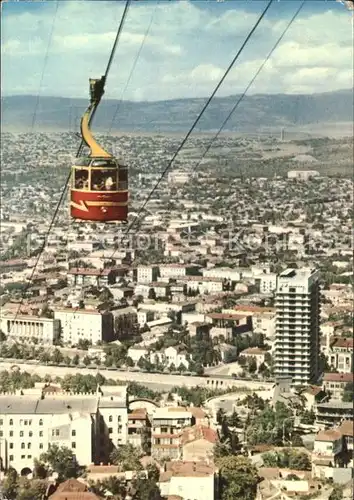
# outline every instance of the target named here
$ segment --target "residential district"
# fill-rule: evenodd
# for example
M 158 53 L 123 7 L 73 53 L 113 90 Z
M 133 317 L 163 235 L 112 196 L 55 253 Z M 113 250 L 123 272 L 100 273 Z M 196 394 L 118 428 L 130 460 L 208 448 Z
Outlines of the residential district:
M 207 142 L 202 136 L 193 138 L 145 205 L 145 201 L 181 140 L 176 136 L 127 136 L 103 138 L 107 146 L 124 156 L 130 170 L 130 213 L 128 226 L 71 222 L 66 198 L 50 228 L 78 141 L 74 134 L 3 134 L 1 198 L 0 433 L 0 498 L 26 500 L 182 500 L 351 499 L 353 495 L 353 369 L 352 305 L 353 287 L 352 249 L 353 183 L 345 168 L 349 160 L 347 140 L 221 137 L 215 147 L 214 158 L 199 161 Z

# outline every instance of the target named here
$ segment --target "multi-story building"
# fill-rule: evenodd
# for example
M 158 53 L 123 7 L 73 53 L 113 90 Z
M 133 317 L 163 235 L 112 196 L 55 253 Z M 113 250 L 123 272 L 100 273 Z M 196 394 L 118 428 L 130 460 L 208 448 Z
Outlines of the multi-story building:
M 328 401 L 330 402 L 321 402 L 316 405 L 315 414 L 316 412 L 316 423 L 318 426 L 329 427 L 333 427 L 334 425 L 338 425 L 345 420 L 352 421 L 354 420 L 353 411 L 353 402 Z
M 273 273 L 268 273 L 270 274 L 262 274 L 259 279 L 260 279 L 260 293 L 263 294 L 270 294 L 276 290 L 277 284 L 277 274 Z
M 3 468 L 13 467 L 19 472 L 31 472 L 33 468 L 33 459 L 39 458 L 40 454 L 47 451 L 49 446 L 53 444 L 70 448 L 73 452 L 80 465 L 88 465 L 92 463 L 108 462 L 110 453 L 114 448 L 127 442 L 127 386 L 104 387 L 98 390 L 96 394 L 68 394 L 62 392 L 55 387 L 38 384 L 35 389 L 23 390 L 18 394 L 0 394 L 0 461 Z
M 176 408 L 172 407 L 164 407 L 162 408 L 157 408 L 154 413 L 152 423 L 152 456 L 156 458 L 169 457 L 172 459 L 179 459 L 181 456 L 181 442 L 184 428 L 189 427 L 195 424 L 195 419 L 192 412 L 181 407 Z
M 137 267 L 136 272 L 136 279 L 138 283 L 148 283 L 155 282 L 157 279 L 159 274 L 159 270 L 158 266 L 144 266 L 142 265 Z
M 16 315 L 5 311 L 1 313 L 0 320 L 0 328 L 9 339 L 25 342 L 35 342 L 42 345 L 51 345 L 59 338 L 60 330 L 60 324 L 59 320 L 50 318 L 28 315 Z
M 113 285 L 116 281 L 116 274 L 114 270 L 110 269 L 105 269 L 79 268 L 73 268 L 68 271 L 67 275 L 68 285 L 74 286 L 79 285 L 90 285 L 99 287 Z
M 319 374 L 319 354 L 320 350 L 319 337 L 320 299 L 319 276 L 317 271 L 312 269 L 287 269 L 279 275 L 276 293 L 276 327 L 274 357 L 274 371 L 277 378 L 287 377 L 292 379 L 293 385 L 306 385 L 317 381 Z
M 60 321 L 61 331 L 61 339 L 66 344 L 73 345 L 77 345 L 80 339 L 83 340 L 89 340 L 93 345 L 103 341 L 108 342 L 114 340 L 114 332 L 113 317 L 110 312 L 103 312 L 80 309 L 69 309 L 61 309 L 54 312 L 55 319 Z
M 328 357 L 328 361 L 331 366 L 341 373 L 353 373 L 353 338 L 336 337 L 329 338 L 328 346 L 325 353 Z
M 137 447 L 146 452 L 151 450 L 151 426 L 148 414 L 146 408 L 138 408 L 129 413 L 128 417 L 128 421 L 127 442 Z

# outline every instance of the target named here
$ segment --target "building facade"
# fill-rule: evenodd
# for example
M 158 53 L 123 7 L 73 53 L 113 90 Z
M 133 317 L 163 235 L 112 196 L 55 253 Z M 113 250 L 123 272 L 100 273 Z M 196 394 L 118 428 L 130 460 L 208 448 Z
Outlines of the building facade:
M 319 361 L 320 343 L 319 339 L 320 301 L 319 275 L 316 270 L 304 269 L 288 269 L 279 275 L 276 293 L 276 327 L 274 357 L 275 365 L 274 369 L 276 378 L 291 377 L 293 385 L 305 385 L 317 382 L 319 374 Z
M 80 465 L 88 465 L 92 463 L 108 462 L 111 451 L 116 447 L 127 442 L 127 424 L 128 420 L 127 397 L 127 386 L 115 387 L 105 386 L 104 391 L 99 389 L 96 394 L 79 394 L 63 393 L 59 388 L 39 384 L 33 389 L 21 391 L 17 394 L 0 394 L 0 458 L 1 466 L 6 470 L 11 466 L 20 473 L 25 471 L 29 473 L 33 470 L 33 460 L 48 450 L 49 446 L 53 444 L 70 448 Z
M 0 328 L 6 336 L 10 339 L 21 342 L 35 342 L 41 345 L 52 345 L 59 338 L 60 330 L 60 322 L 56 319 L 27 315 L 19 315 L 3 312 L 0 318 Z
M 89 340 L 94 345 L 101 341 L 109 342 L 114 340 L 114 331 L 113 318 L 112 314 L 108 312 L 102 313 L 97 311 L 93 311 L 81 309 L 61 309 L 54 312 L 55 319 L 60 321 L 61 331 L 61 339 L 66 344 L 73 345 L 77 345 L 80 339 L 85 340 Z

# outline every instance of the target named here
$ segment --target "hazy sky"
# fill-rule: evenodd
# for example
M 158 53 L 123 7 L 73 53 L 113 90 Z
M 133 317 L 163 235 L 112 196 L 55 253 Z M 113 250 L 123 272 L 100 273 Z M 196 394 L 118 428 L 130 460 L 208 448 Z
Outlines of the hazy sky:
M 139 100 L 155 100 L 185 97 L 203 97 L 210 94 L 267 3 L 262 0 L 229 0 L 219 4 L 215 0 L 167 1 L 142 0 L 132 2 L 107 83 L 106 97 Z M 21 94 L 50 95 L 88 98 L 88 78 L 101 76 L 104 72 L 125 2 L 121 1 L 81 0 L 49 0 L 42 2 L 18 2 L 10 0 L 2 4 L 2 95 Z M 250 93 L 308 93 L 353 88 L 353 72 L 352 16 L 344 6 L 334 1 L 308 1 L 282 42 L 258 78 Z M 301 3 L 296 0 L 280 0 L 273 4 L 218 95 L 230 95 L 244 90 L 286 24 Z M 142 45 L 141 53 L 127 89 L 123 92 L 136 57 Z M 151 21 L 151 27 L 143 45 L 144 36 Z M 45 58 L 49 44 L 49 53 L 46 65 Z

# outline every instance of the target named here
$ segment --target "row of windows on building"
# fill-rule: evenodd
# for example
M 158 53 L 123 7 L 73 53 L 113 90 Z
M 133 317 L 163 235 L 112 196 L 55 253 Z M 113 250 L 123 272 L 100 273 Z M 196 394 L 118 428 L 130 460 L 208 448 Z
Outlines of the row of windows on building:
M 14 443 L 10 442 L 9 445 L 9 449 L 14 449 Z M 26 449 L 26 444 L 22 442 L 21 445 L 21 449 Z M 77 443 L 73 442 L 71 443 L 71 447 L 75 449 L 76 448 L 76 444 Z M 27 449 L 31 449 L 31 443 L 27 443 Z M 39 443 L 39 449 L 43 449 L 43 443 Z
M 60 433 L 59 429 L 53 429 L 52 432 L 52 436 L 59 436 L 60 434 Z M 76 435 L 76 430 L 72 430 L 71 434 L 74 438 Z M 24 437 L 24 431 L 20 431 L 19 434 L 20 437 Z M 28 435 L 29 437 L 33 437 L 33 432 L 31 431 L 29 431 Z M 9 433 L 9 437 L 13 437 L 14 433 L 15 432 L 11 431 Z M 39 437 L 43 437 L 43 431 L 39 431 Z M 2 430 L 0 430 L 0 437 L 3 437 L 4 434 Z
M 32 420 L 30 419 L 31 420 L 24 419 L 26 420 L 21 419 L 20 421 L 20 425 L 26 425 L 24 426 L 30 425 L 28 426 L 32 425 Z M 13 419 L 10 419 L 9 421 L 9 425 L 11 426 L 14 425 Z M 43 425 L 43 419 L 40 419 L 38 424 L 41 426 Z M 109 417 L 109 422 L 111 422 L 113 421 L 113 417 L 111 414 Z M 117 422 L 121 422 L 122 419 L 121 416 L 118 416 L 117 420 L 119 421 Z M 0 425 L 1 427 L 4 423 L 3 419 L 0 419 Z

